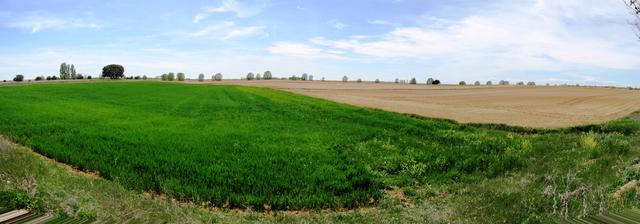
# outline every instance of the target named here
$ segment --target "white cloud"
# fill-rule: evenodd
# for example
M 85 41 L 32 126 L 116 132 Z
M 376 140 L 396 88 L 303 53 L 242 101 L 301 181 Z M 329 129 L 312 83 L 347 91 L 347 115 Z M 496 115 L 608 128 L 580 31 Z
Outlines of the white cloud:
M 380 25 L 395 26 L 400 26 L 400 24 L 398 23 L 394 23 L 389 21 L 383 20 L 371 20 L 373 21 L 368 21 L 368 23 L 376 25 Z
M 100 27 L 97 23 L 88 22 L 82 19 L 67 19 L 51 15 L 48 15 L 40 13 L 31 13 L 5 24 L 9 27 L 27 29 L 34 33 L 44 30 L 49 29 L 61 30 L 68 29 L 88 28 L 92 29 L 96 29 Z
M 196 24 L 207 18 L 209 15 L 210 14 L 203 13 L 199 13 L 194 16 L 193 23 Z
M 223 32 L 232 27 L 236 25 L 233 21 L 223 21 L 206 27 L 196 32 L 190 34 L 190 36 L 195 37 L 211 36 L 215 35 L 216 36 L 220 36 L 220 32 Z
M 285 56 L 289 57 L 304 58 L 340 58 L 339 54 L 344 53 L 340 51 L 327 51 L 320 48 L 310 46 L 306 44 L 285 42 L 277 42 L 272 46 L 267 49 L 271 54 Z
M 236 0 L 223 0 L 220 6 L 206 8 L 204 11 L 199 13 L 194 16 L 193 23 L 198 23 L 202 21 L 208 17 L 213 13 L 234 13 L 237 17 L 242 18 L 250 17 L 261 13 L 264 9 L 270 5 L 270 2 L 266 0 L 256 0 L 245 2 L 240 2 Z
M 624 43 L 635 43 L 633 34 L 624 22 L 626 13 L 625 8 L 613 0 L 568 0 L 564 1 L 546 0 L 533 0 L 525 2 L 507 2 L 500 7 L 481 14 L 468 16 L 453 22 L 447 19 L 445 25 L 437 28 L 417 27 L 397 27 L 392 31 L 374 38 L 363 39 L 353 38 L 333 40 L 317 37 L 310 40 L 312 44 L 326 48 L 352 52 L 378 58 L 437 58 L 448 62 L 450 69 L 456 70 L 462 67 L 479 68 L 503 72 L 528 69 L 547 70 L 560 70 L 572 67 L 592 67 L 612 69 L 637 69 L 640 65 L 640 61 L 636 60 L 640 48 L 636 45 L 630 46 Z M 629 41 L 621 42 L 619 38 L 606 32 L 627 32 Z M 603 21 L 619 20 L 618 25 L 609 23 L 601 27 L 589 21 Z M 373 21 L 370 23 L 388 24 L 384 21 Z M 438 21 L 431 18 L 431 22 Z
M 347 27 L 348 25 L 345 24 L 340 22 L 336 22 L 334 26 L 336 29 L 340 29 L 341 30 Z
M 224 35 L 222 39 L 224 40 L 238 38 L 243 37 L 252 36 L 262 31 L 263 27 L 257 26 L 251 26 L 247 27 L 244 27 L 230 30 Z

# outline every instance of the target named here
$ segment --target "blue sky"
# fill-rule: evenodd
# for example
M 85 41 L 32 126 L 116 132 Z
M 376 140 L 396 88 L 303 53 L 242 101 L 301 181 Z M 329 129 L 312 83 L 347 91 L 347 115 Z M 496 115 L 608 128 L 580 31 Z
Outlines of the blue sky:
M 433 0 L 328 0 L 322 1 L 300 0 L 249 0 L 154 1 L 42 0 L 0 0 L 0 79 L 9 79 L 18 73 L 28 77 L 57 74 L 59 64 L 63 62 L 76 64 L 78 72 L 89 75 L 98 75 L 105 64 L 115 63 L 124 65 L 128 75 L 157 75 L 167 72 L 184 72 L 191 78 L 200 73 L 211 75 L 220 71 L 227 78 L 238 78 L 249 72 L 272 71 L 276 77 L 306 73 L 337 80 L 344 75 L 353 78 L 392 80 L 396 78 L 407 79 L 415 77 L 422 81 L 428 77 L 435 77 L 449 83 L 494 80 L 526 81 L 629 86 L 640 86 L 640 43 L 629 23 L 633 18 L 620 0 L 526 0 L 520 1 L 498 0 L 491 1 Z

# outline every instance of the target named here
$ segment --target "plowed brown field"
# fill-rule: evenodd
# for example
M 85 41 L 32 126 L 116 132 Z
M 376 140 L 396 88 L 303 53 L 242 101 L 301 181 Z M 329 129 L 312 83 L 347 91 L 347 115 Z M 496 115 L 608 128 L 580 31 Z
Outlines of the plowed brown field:
M 623 117 L 640 110 L 640 90 L 582 87 L 558 87 L 496 86 L 458 86 L 446 85 L 438 86 L 416 85 L 384 83 L 377 84 L 373 83 L 302 81 L 265 80 L 255 81 L 236 81 L 230 80 L 214 83 L 267 87 L 359 106 L 374 108 L 403 113 L 413 114 L 426 117 L 450 119 L 465 123 L 502 123 L 506 124 L 540 128 L 552 128 L 601 123 Z

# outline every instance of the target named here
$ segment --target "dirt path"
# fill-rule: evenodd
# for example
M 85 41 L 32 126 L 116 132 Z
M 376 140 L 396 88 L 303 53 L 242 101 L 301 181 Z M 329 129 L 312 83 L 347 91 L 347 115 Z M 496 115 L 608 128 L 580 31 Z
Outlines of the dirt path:
M 623 89 L 576 87 L 552 87 L 496 86 L 438 86 L 395 84 L 389 83 L 377 84 L 373 83 L 301 81 L 286 81 L 280 80 L 264 81 L 250 81 L 230 80 L 214 83 L 221 84 L 244 85 L 250 86 L 267 87 L 359 106 L 374 108 L 403 113 L 415 114 L 419 116 L 451 119 L 465 123 L 497 123 L 542 128 L 551 128 L 566 127 L 587 124 L 601 123 L 623 117 L 640 110 L 640 91 Z M 213 83 L 209 81 L 204 83 Z

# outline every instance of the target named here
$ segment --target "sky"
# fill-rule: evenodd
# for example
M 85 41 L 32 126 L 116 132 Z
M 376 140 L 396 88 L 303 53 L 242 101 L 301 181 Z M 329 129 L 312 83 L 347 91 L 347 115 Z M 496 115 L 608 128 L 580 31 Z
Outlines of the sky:
M 124 65 L 126 75 L 142 75 L 155 76 L 169 72 L 185 72 L 187 77 L 196 78 L 201 72 L 209 76 L 219 72 L 226 78 L 239 78 L 250 72 L 261 73 L 269 69 L 276 77 L 306 74 L 338 80 L 345 75 L 352 79 L 387 80 L 416 78 L 423 83 L 429 76 L 447 83 L 500 80 L 561 84 L 640 86 L 640 41 L 631 25 L 633 18 L 621 0 L 475 0 L 258 0 L 191 0 L 179 1 L 157 0 L 40 0 L 0 0 L 0 79 L 10 79 L 18 73 L 32 78 L 38 75 L 56 75 L 62 62 L 75 64 L 78 72 L 87 75 L 99 75 L 103 66 L 114 63 Z

